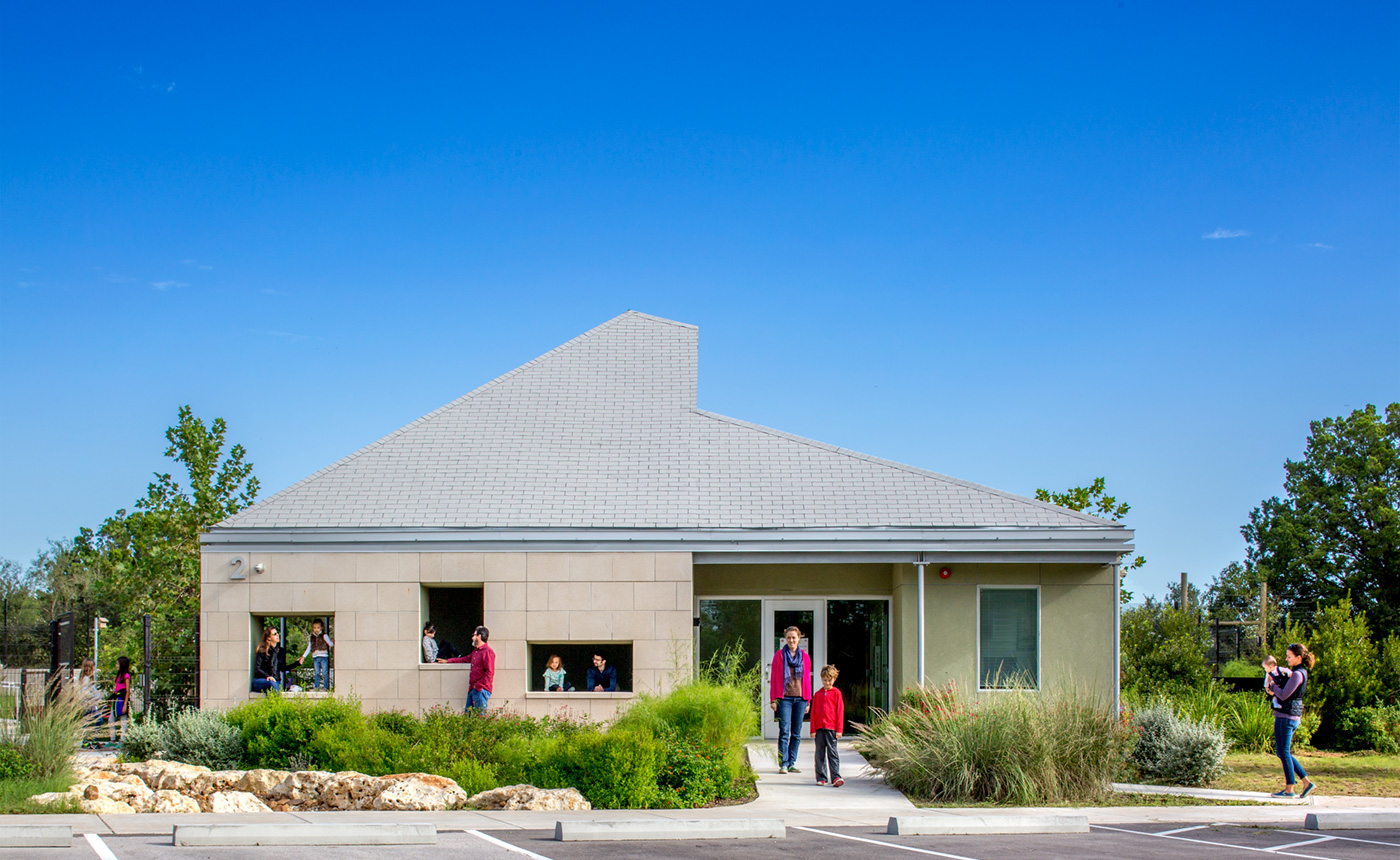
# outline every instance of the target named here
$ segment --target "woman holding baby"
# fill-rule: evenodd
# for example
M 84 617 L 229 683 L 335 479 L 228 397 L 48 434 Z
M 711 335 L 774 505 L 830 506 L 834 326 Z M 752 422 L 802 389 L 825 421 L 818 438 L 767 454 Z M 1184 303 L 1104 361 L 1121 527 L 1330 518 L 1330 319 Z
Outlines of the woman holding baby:
M 1301 720 L 1304 697 L 1307 691 L 1308 671 L 1315 665 L 1315 657 L 1304 645 L 1296 643 L 1288 645 L 1285 655 L 1286 669 L 1277 665 L 1272 656 L 1265 661 L 1266 676 L 1265 689 L 1271 695 L 1274 714 L 1274 736 L 1276 753 L 1281 761 L 1284 773 L 1285 788 L 1272 796 L 1279 797 L 1307 797 L 1317 786 L 1310 780 L 1301 764 L 1291 752 L 1292 738 Z M 1295 773 L 1306 785 L 1300 794 L 1295 794 Z

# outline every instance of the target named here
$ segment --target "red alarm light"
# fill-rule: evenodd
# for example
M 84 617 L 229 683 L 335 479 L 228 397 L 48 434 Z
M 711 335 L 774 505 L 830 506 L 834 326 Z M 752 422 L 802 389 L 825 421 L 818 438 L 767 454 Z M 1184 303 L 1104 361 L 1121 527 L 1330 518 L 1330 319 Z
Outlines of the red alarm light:
M 941 579 L 946 579 L 950 578 L 951 574 L 951 569 L 947 567 L 944 567 L 939 570 L 939 575 Z

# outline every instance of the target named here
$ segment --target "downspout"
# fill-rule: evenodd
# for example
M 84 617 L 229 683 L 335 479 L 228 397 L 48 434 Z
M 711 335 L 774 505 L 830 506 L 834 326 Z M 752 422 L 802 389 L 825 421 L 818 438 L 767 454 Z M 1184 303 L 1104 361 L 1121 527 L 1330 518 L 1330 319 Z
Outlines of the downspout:
M 1120 691 L 1121 679 L 1121 640 L 1120 629 L 1121 607 L 1121 593 L 1120 564 L 1116 562 L 1113 566 L 1113 587 L 1111 596 L 1113 608 L 1113 692 L 1114 720 L 1118 719 L 1121 713 Z
M 925 622 L 925 562 L 921 553 L 917 564 L 917 663 L 918 685 L 923 686 L 926 678 L 925 665 L 925 639 L 926 635 Z

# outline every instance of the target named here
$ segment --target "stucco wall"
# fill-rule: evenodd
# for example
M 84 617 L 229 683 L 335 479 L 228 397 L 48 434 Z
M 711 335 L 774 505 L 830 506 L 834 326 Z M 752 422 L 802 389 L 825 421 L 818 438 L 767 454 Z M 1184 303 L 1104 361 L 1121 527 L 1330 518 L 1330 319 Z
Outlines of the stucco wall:
M 1111 566 L 1044 564 L 930 564 L 926 569 L 926 675 L 931 684 L 955 683 L 975 691 L 977 675 L 976 658 L 979 585 L 1039 585 L 1041 606 L 1041 689 L 1071 682 L 1086 685 L 1108 696 L 1113 691 L 1113 618 L 1117 595 Z M 917 681 L 917 641 L 916 636 L 917 580 L 913 565 L 894 565 L 895 687 L 897 691 Z M 950 568 L 951 576 L 944 581 L 937 573 L 944 565 Z
M 435 705 L 462 707 L 469 677 L 465 665 L 422 665 L 419 655 L 424 586 L 450 583 L 482 586 L 484 617 L 498 659 L 492 705 L 541 715 L 567 709 L 599 718 L 608 718 L 629 695 L 528 695 L 528 642 L 631 642 L 634 692 L 656 691 L 690 671 L 692 632 L 691 557 L 687 553 L 208 553 L 202 559 L 201 692 L 204 706 L 227 707 L 248 699 L 254 638 L 252 616 L 334 614 L 336 692 L 359 695 L 367 710 L 407 709 L 424 710 Z M 244 559 L 247 580 L 230 580 L 235 555 Z

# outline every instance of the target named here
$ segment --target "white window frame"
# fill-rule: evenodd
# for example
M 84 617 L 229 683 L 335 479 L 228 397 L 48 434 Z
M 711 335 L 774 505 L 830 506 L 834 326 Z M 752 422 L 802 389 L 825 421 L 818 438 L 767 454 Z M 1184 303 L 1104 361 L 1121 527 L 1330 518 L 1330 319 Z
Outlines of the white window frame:
M 1029 688 L 1005 687 L 984 687 L 981 666 L 981 597 L 983 590 L 1034 590 L 1036 597 L 1036 620 L 1037 624 L 1036 643 L 1036 670 L 1037 686 L 1032 690 L 1039 692 L 1043 685 L 1043 658 L 1042 654 L 1043 630 L 1042 595 L 1040 585 L 979 585 L 977 591 L 977 603 L 975 637 L 976 643 L 974 669 L 978 692 L 1003 692 L 1011 690 Z

